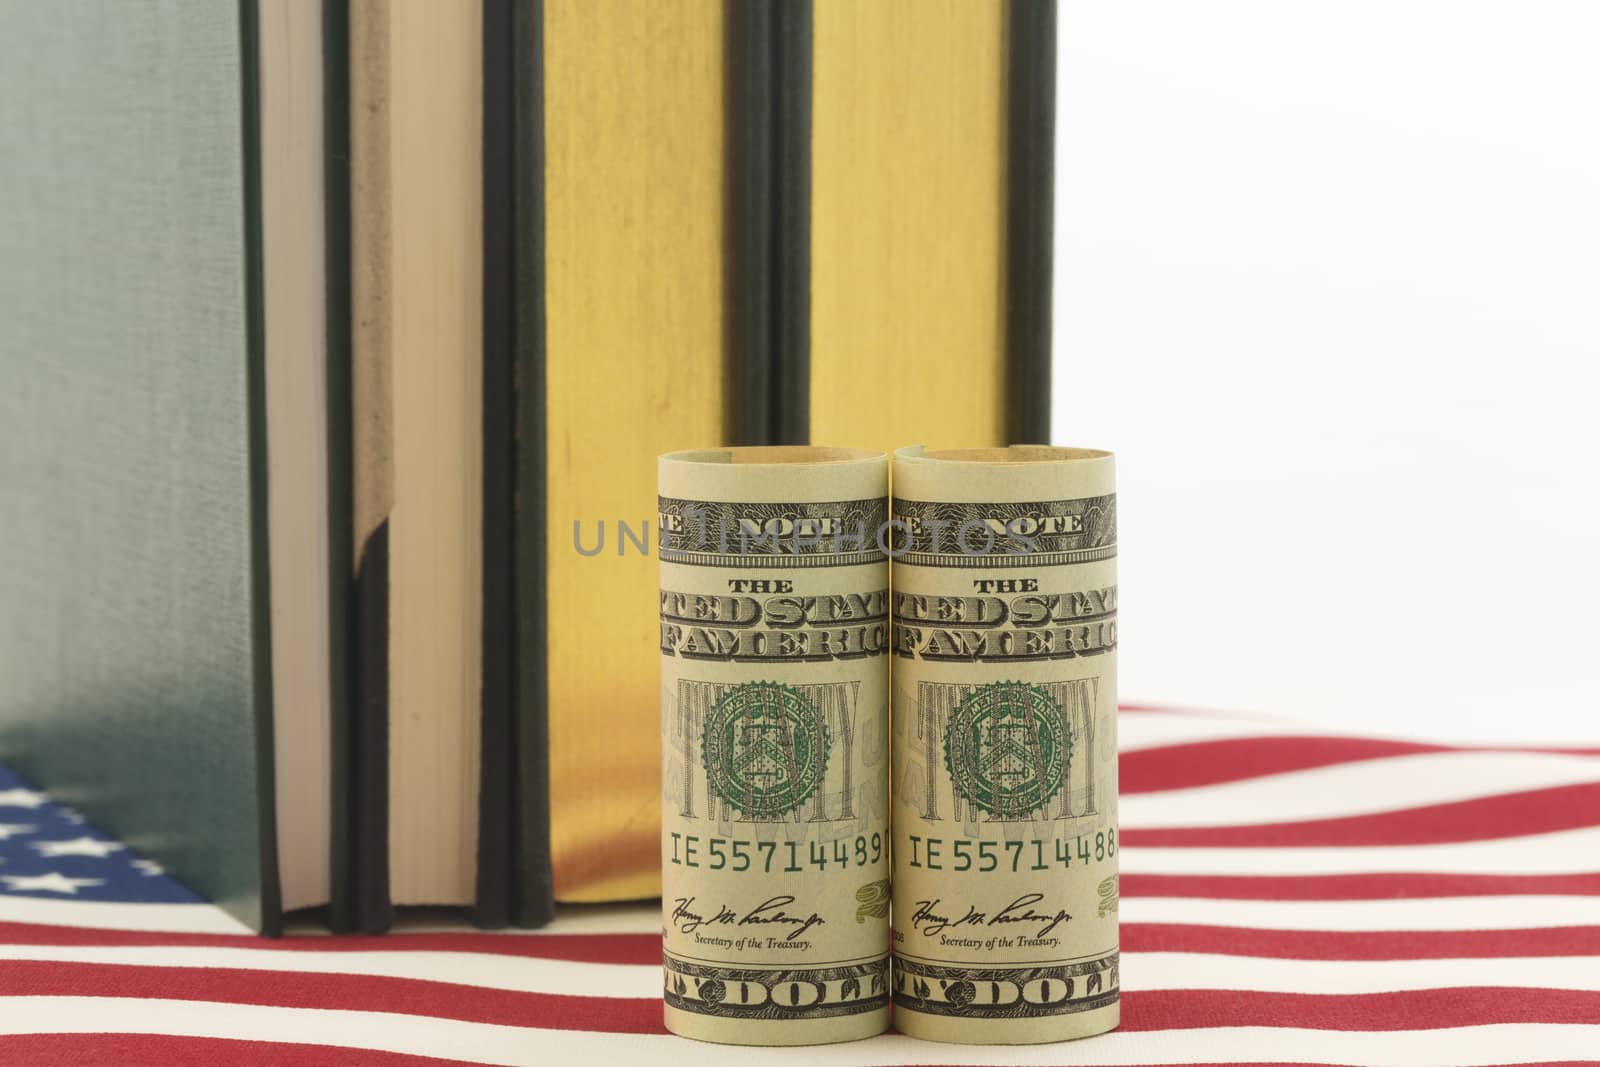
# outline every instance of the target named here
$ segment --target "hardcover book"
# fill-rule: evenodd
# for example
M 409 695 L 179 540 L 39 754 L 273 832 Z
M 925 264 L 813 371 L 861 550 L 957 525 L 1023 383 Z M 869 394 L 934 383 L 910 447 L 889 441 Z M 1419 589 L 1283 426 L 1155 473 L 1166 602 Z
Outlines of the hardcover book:
M 70 4 L 0 4 L 0 368 L 0 752 L 8 762 L 198 890 L 266 933 L 280 928 L 283 910 L 325 905 L 331 896 L 333 722 L 342 703 L 342 588 L 331 567 L 341 528 L 339 373 L 341 343 L 338 254 L 324 238 L 339 195 L 325 196 L 323 11 L 315 0 L 192 6 L 92 0 Z
M 482 3 L 392 4 L 385 0 L 352 0 L 350 6 L 353 490 L 355 628 L 350 762 L 344 768 L 351 850 L 341 854 L 336 923 L 371 931 L 386 929 L 397 907 L 464 906 L 478 923 L 497 925 L 508 918 L 510 710 L 513 640 L 507 552 L 498 547 L 511 537 L 511 360 L 495 319 L 504 279 L 487 265 L 504 220 L 486 218 L 484 201 L 496 146 L 486 126 L 509 83 L 490 78 L 484 61 L 504 33 Z
M 720 444 L 832 443 L 889 448 L 926 437 L 977 445 L 1048 438 L 1054 0 L 1014 0 L 1001 4 L 740 0 L 726 5 L 625 0 L 488 0 L 486 12 L 503 9 L 505 48 L 486 52 L 486 85 L 509 63 L 512 106 L 502 126 L 486 125 L 486 142 L 507 131 L 505 200 L 485 194 L 489 231 L 516 235 L 495 275 L 513 278 L 517 446 L 515 500 L 517 619 L 515 868 L 527 886 L 547 871 L 555 900 L 581 902 L 649 897 L 659 893 L 658 625 L 649 560 L 625 535 L 655 525 L 650 454 Z
M 329 905 L 336 928 L 385 929 L 398 906 L 464 906 L 479 923 L 544 922 L 554 903 L 634 899 L 659 893 L 658 623 L 652 593 L 653 455 L 692 446 L 831 442 L 886 448 L 925 436 L 964 445 L 1047 437 L 1054 4 L 1045 0 L 990 5 L 526 0 L 394 5 L 383 0 L 254 0 L 182 11 L 150 2 L 41 5 L 2 0 L 7 21 L 0 47 L 0 349 L 9 388 L 0 398 L 0 671 L 0 753 L 194 885 L 269 931 L 287 908 Z

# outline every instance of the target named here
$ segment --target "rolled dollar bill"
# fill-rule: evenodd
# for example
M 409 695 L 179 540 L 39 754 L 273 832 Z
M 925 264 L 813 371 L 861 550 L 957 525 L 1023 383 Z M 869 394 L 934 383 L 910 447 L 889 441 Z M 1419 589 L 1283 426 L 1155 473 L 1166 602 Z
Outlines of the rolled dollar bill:
M 887 459 L 884 453 L 833 448 L 763 447 L 671 453 L 659 460 L 659 524 L 663 787 L 662 844 L 665 1025 L 674 1033 L 703 1040 L 750 1045 L 810 1044 L 866 1038 L 887 1028 L 889 1004 L 888 660 Z
M 1102 1033 L 1118 1025 L 1115 496 L 1112 455 L 1108 452 L 1038 446 L 939 451 L 914 446 L 896 451 L 893 464 L 894 822 L 895 1028 L 914 1037 L 968 1043 L 1044 1043 Z

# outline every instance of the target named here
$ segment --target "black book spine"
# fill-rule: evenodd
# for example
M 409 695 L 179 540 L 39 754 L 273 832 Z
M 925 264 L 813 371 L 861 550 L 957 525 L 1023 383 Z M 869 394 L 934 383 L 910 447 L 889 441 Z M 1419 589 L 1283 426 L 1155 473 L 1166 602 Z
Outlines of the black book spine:
M 348 756 L 343 772 L 348 775 L 346 823 L 353 846 L 349 880 L 340 894 L 350 911 L 356 931 L 372 934 L 385 932 L 394 921 L 389 889 L 388 807 L 389 789 L 388 733 L 389 673 L 389 564 L 388 523 L 386 519 L 363 544 L 355 581 L 350 629 L 354 669 L 348 728 Z
M 484 0 L 482 14 L 483 76 L 482 149 L 483 342 L 482 445 L 483 450 L 481 736 L 479 818 L 474 920 L 484 926 L 504 926 L 510 919 L 512 832 L 512 718 L 515 696 L 517 602 L 515 581 L 516 407 L 515 206 L 514 0 Z
M 356 840 L 352 821 L 354 778 L 350 771 L 355 752 L 351 718 L 353 673 L 348 666 L 353 649 L 349 608 L 354 553 L 352 517 L 350 330 L 348 15 L 346 0 L 324 0 L 322 7 L 324 122 L 324 201 L 327 353 L 329 560 L 331 723 L 331 896 L 328 921 L 335 930 L 348 931 L 357 928 L 354 885 Z
M 730 441 L 739 444 L 803 444 L 809 441 L 810 274 L 813 7 L 810 0 L 739 0 L 730 6 L 726 34 L 726 147 L 730 368 L 732 409 L 727 418 Z
M 1051 422 L 1053 234 L 1057 0 L 1009 0 L 1008 19 L 1006 246 L 1006 291 L 1007 431 L 1011 443 L 1049 443 Z
M 334 931 L 380 933 L 393 921 L 388 891 L 388 592 L 389 570 L 387 524 L 379 526 L 360 547 L 355 544 L 354 522 L 351 242 L 350 0 L 323 0 L 325 217 L 330 558 L 330 607 L 332 706 L 332 889 L 329 919 Z
M 508 277 L 512 285 L 515 415 L 515 692 L 510 726 L 516 761 L 511 783 L 514 816 L 511 882 L 511 919 L 520 925 L 535 926 L 550 921 L 554 905 L 550 852 L 545 583 L 546 565 L 546 306 L 545 302 L 543 33 L 542 0 L 503 0 L 509 11 L 512 67 L 509 218 L 495 222 L 511 236 Z

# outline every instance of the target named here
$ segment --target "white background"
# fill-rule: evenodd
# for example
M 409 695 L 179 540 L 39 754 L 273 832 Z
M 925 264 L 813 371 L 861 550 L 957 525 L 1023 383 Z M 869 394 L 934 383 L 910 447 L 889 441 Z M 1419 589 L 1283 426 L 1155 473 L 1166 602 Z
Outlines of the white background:
M 1062 1 L 1059 53 L 1054 435 L 1057 442 L 1114 448 L 1119 454 L 1122 698 L 1258 712 L 1352 730 L 1461 740 L 1600 744 L 1600 131 L 1600 4 L 1576 1 L 1276 0 Z

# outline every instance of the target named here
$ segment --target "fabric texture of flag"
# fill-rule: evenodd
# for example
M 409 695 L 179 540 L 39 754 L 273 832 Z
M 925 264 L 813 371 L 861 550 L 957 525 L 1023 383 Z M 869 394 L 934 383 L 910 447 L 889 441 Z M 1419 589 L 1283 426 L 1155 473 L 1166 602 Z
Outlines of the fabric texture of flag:
M 933 1045 L 894 1035 L 830 1047 L 760 1050 L 697 1044 L 668 1035 L 661 1026 L 660 918 L 654 905 L 569 908 L 546 930 L 497 932 L 411 925 L 384 937 L 336 937 L 308 932 L 263 940 L 17 776 L 0 769 L 0 1064 L 230 1065 L 597 1064 L 1154 1064 L 1245 1063 L 1459 1065 L 1600 1062 L 1600 749 L 1479 748 L 1323 735 L 1286 723 L 1162 709 L 1125 708 L 1121 717 L 1122 1028 L 1111 1034 L 1068 1044 L 1004 1048 Z

